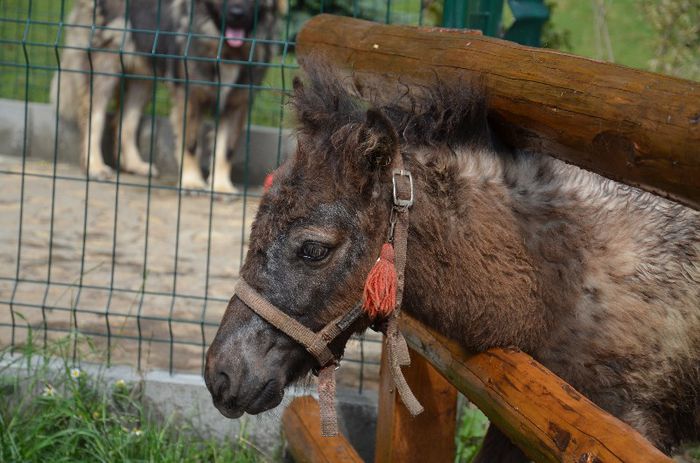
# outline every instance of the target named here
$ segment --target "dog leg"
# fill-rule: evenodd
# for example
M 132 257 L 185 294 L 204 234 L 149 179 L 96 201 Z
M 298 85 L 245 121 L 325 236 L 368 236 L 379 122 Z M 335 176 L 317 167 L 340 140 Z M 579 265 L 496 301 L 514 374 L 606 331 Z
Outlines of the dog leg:
M 106 122 L 108 105 L 113 95 L 114 90 L 118 82 L 117 71 L 118 60 L 113 62 L 107 57 L 97 55 L 95 59 L 95 69 L 101 72 L 92 74 L 92 88 L 87 97 L 87 108 L 90 112 L 86 118 L 82 129 L 83 135 L 83 166 L 91 178 L 104 179 L 112 177 L 113 171 L 104 161 L 101 145 L 102 138 Z M 110 73 L 115 75 L 105 75 L 100 73 Z M 93 103 L 90 105 L 90 98 Z
M 227 194 L 238 193 L 238 189 L 233 185 L 230 178 L 232 161 L 230 155 L 233 151 L 245 127 L 247 113 L 248 109 L 247 104 L 248 101 L 246 97 L 245 101 L 240 102 L 235 105 L 235 109 L 232 109 L 221 119 L 216 137 L 216 147 L 214 161 L 213 175 L 210 176 L 209 181 L 214 192 Z
M 194 91 L 190 93 L 189 100 L 185 106 L 185 88 L 176 85 L 173 92 L 174 100 L 173 108 L 171 112 L 171 124 L 176 138 L 175 155 L 180 167 L 181 188 L 189 190 L 206 190 L 206 183 L 204 179 L 196 157 L 196 147 L 198 131 L 201 121 L 201 111 L 199 102 Z
M 158 176 L 158 171 L 155 166 L 148 162 L 143 161 L 139 153 L 138 144 L 138 130 L 143 108 L 145 104 L 150 98 L 152 86 L 150 82 L 145 80 L 137 80 L 133 79 L 126 82 L 123 111 L 121 138 L 122 155 L 120 161 L 120 168 L 125 171 L 144 176 L 152 175 L 154 177 Z

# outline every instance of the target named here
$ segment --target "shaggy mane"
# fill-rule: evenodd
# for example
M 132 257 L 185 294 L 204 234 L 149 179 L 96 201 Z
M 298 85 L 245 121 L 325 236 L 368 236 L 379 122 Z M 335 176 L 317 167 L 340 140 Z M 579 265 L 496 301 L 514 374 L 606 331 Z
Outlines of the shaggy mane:
M 374 90 L 365 92 L 351 76 L 342 76 L 321 60 L 312 59 L 304 62 L 307 76 L 303 84 L 296 78 L 294 84 L 295 91 L 291 102 L 300 125 L 298 133 L 311 136 L 327 146 L 334 133 L 347 129 L 348 125 L 359 125 L 365 121 L 367 109 L 376 108 L 390 120 L 402 143 L 417 146 L 457 146 L 492 147 L 491 134 L 487 120 L 486 94 L 482 83 L 459 80 L 446 81 L 436 76 L 434 84 L 427 86 L 407 85 L 397 81 L 397 86 L 405 89 L 397 99 L 389 100 Z

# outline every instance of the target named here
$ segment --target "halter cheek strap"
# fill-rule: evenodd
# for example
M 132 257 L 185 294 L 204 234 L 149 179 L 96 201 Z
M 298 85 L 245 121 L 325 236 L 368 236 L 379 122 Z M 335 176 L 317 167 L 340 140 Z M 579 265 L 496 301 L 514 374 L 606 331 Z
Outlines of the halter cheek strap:
M 400 367 L 410 365 L 410 358 L 406 342 L 398 326 L 398 317 L 401 309 L 405 279 L 405 273 L 409 220 L 409 208 L 413 205 L 414 199 L 413 179 L 410 173 L 403 169 L 403 160 L 400 154 L 395 155 L 392 163 L 393 205 L 390 222 L 389 241 L 393 244 L 395 256 L 396 281 L 396 304 L 394 309 L 389 315 L 384 329 L 385 340 L 392 379 L 402 401 L 411 415 L 415 416 L 422 413 L 424 409 L 409 387 L 402 372 Z

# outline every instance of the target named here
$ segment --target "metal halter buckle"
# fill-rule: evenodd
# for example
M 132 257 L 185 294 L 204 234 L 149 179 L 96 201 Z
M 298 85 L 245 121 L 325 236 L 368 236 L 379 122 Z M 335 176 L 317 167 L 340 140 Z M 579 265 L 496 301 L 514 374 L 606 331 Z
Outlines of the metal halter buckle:
M 410 172 L 402 169 L 394 169 L 392 172 L 393 201 L 396 207 L 411 207 L 414 202 L 414 187 L 413 180 L 412 176 Z M 397 194 L 397 177 L 403 177 L 407 178 L 409 182 L 410 192 L 410 197 L 407 199 L 398 198 Z

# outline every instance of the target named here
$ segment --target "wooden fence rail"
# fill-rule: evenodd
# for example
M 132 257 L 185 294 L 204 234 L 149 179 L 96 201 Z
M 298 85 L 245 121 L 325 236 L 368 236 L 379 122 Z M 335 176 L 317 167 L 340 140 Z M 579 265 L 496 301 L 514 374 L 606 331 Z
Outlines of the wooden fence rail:
M 386 95 L 395 95 L 406 90 L 399 82 L 433 82 L 438 75 L 448 78 L 481 79 L 489 95 L 489 109 L 502 137 L 513 146 L 534 149 L 613 179 L 668 197 L 695 208 L 700 208 L 700 83 L 642 71 L 571 55 L 553 50 L 538 49 L 462 31 L 404 26 L 390 26 L 349 18 L 320 15 L 307 22 L 297 37 L 297 55 L 301 62 L 311 54 L 320 55 L 335 67 L 352 71 L 356 80 Z
M 672 463 L 671 459 L 658 450 L 634 429 L 601 409 L 525 353 L 503 349 L 493 349 L 481 354 L 469 353 L 456 342 L 448 339 L 409 316 L 401 314 L 401 329 L 411 349 L 412 365 L 404 370 L 407 381 L 425 408 L 424 413 L 414 418 L 409 415 L 396 393 L 389 385 L 390 374 L 385 371 L 383 358 L 381 377 L 375 459 L 375 463 L 453 462 L 456 416 L 456 391 L 461 392 L 476 405 L 515 443 L 535 462 L 608 463 Z M 317 406 L 311 399 L 305 398 L 285 412 L 285 435 L 297 461 L 355 461 L 356 455 L 342 439 L 324 440 L 320 435 Z
M 403 313 L 400 327 L 412 349 L 424 357 L 461 392 L 475 404 L 515 443 L 535 462 L 606 462 L 651 463 L 672 462 L 669 458 L 652 445 L 634 429 L 601 409 L 569 385 L 526 354 L 518 351 L 499 349 L 493 349 L 481 354 L 470 354 L 453 341 L 439 334 Z M 411 460 L 394 459 L 394 462 Z

